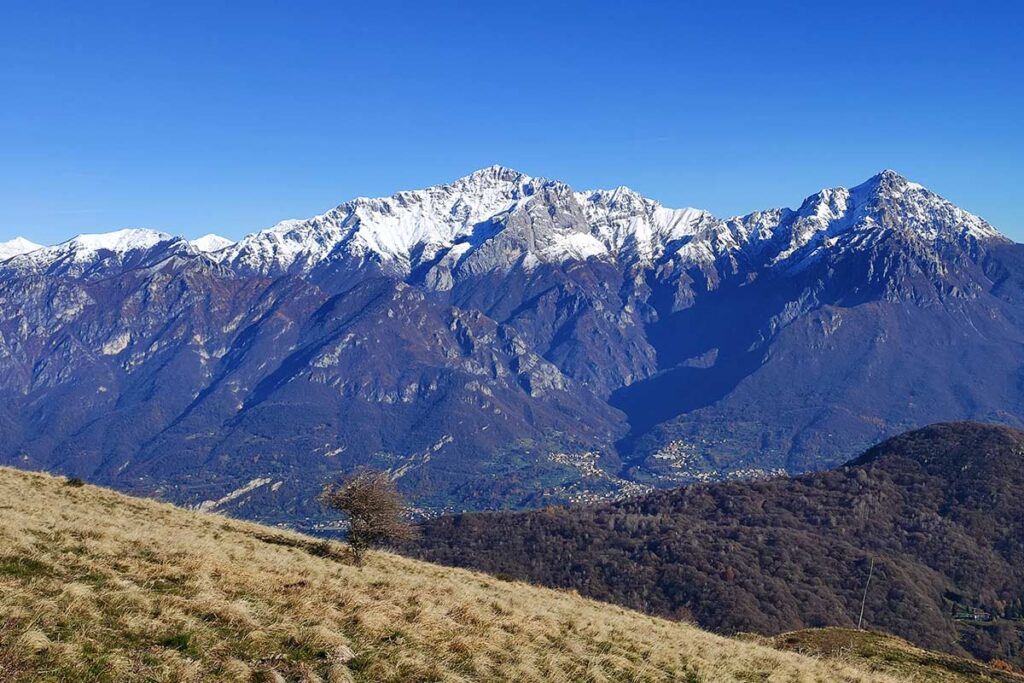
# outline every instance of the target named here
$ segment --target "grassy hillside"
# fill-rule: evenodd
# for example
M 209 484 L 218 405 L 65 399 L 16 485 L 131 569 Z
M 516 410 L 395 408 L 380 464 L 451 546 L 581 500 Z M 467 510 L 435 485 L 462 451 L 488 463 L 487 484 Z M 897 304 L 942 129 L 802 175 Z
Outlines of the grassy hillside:
M 384 553 L 373 553 L 362 571 L 346 563 L 345 547 L 278 530 L 181 509 L 43 475 L 0 468 L 0 680 L 7 681 L 318 681 L 896 681 L 869 665 L 776 650 L 759 643 L 715 636 L 691 626 L 650 617 L 562 592 L 500 580 L 463 570 L 440 567 Z
M 850 663 L 869 668 L 881 668 L 907 677 L 911 680 L 918 678 L 938 683 L 968 680 L 991 680 L 1006 683 L 1021 681 L 1024 677 L 971 660 L 921 649 L 898 637 L 876 632 L 837 628 L 811 629 L 782 634 L 764 641 L 774 647 L 816 656 L 839 657 Z

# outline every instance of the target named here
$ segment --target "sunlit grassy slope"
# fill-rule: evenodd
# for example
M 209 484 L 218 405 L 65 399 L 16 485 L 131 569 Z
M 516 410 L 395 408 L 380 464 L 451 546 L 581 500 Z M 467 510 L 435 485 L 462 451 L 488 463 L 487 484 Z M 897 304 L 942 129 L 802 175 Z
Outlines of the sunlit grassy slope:
M 386 553 L 373 553 L 362 570 L 349 565 L 342 545 L 127 496 L 90 486 L 76 487 L 49 476 L 0 468 L 0 681 L 505 681 L 907 681 L 915 677 L 870 670 L 874 664 L 776 650 L 761 644 L 709 634 L 690 626 L 650 617 L 564 593 L 414 561 Z
M 1001 670 L 976 661 L 921 649 L 902 639 L 888 634 L 843 628 L 801 630 L 765 639 L 765 642 L 779 648 L 824 657 L 840 657 L 850 663 L 869 668 L 886 670 L 911 680 L 917 679 L 940 683 L 957 683 L 961 681 L 995 681 L 1003 683 L 1016 683 L 1024 681 L 1024 675 Z

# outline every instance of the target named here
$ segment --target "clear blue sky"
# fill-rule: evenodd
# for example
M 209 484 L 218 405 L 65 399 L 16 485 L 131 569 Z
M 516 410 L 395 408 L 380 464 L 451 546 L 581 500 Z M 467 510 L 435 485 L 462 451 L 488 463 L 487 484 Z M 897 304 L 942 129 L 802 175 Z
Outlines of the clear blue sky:
M 451 179 L 497 162 L 583 187 L 628 185 L 671 206 L 699 206 L 724 216 L 798 201 L 821 187 L 854 184 L 890 166 L 981 215 L 1018 240 L 1024 240 L 1024 131 L 1024 3 L 1018 1 L 840 2 L 441 2 L 57 2 L 0 0 L 0 240 L 19 235 L 50 243 L 78 233 L 145 225 L 192 237 L 211 231 L 235 238 L 284 218 L 310 216 L 356 195 L 379 195 Z

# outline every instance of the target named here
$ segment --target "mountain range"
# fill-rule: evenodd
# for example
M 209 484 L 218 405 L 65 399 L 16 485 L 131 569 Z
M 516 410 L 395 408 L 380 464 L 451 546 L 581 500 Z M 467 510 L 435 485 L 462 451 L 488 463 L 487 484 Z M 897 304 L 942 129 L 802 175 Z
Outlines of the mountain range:
M 723 220 L 698 209 L 669 209 L 626 188 L 577 192 L 564 183 L 493 166 L 447 184 L 381 198 L 356 198 L 309 220 L 289 220 L 234 242 L 212 235 L 192 241 L 154 230 L 120 230 L 44 247 L 19 238 L 0 247 L 0 463 L 58 471 L 180 503 L 326 531 L 313 497 L 324 482 L 363 464 L 390 471 L 425 516 L 443 511 L 525 507 L 616 498 L 683 483 L 811 471 L 840 464 L 881 437 L 950 418 L 1021 424 L 1024 417 L 1024 250 L 979 218 L 890 170 L 854 187 L 821 190 L 795 209 L 773 209 Z

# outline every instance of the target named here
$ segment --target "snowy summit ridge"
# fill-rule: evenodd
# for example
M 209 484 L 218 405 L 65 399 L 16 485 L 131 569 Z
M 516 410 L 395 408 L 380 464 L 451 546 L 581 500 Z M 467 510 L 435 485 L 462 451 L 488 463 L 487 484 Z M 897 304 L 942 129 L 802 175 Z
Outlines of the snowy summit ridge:
M 916 242 L 935 244 L 943 241 L 1006 240 L 993 226 L 889 169 L 854 187 L 825 189 L 807 198 L 798 209 L 770 209 L 724 220 L 695 208 L 671 209 L 626 187 L 578 192 L 561 182 L 532 176 L 495 164 L 448 183 L 376 198 L 357 197 L 313 218 L 284 221 L 234 242 L 212 234 L 187 242 L 196 251 L 244 274 L 307 274 L 327 264 L 342 263 L 355 267 L 372 264 L 400 277 L 425 268 L 427 282 L 444 289 L 461 270 L 474 271 L 596 258 L 631 266 L 704 267 L 718 260 L 743 255 L 763 261 L 771 267 L 790 267 L 848 243 L 875 240 L 885 229 L 897 229 Z M 0 244 L 0 260 L 38 268 L 62 259 L 84 261 L 105 253 L 124 254 L 179 238 L 154 230 L 131 229 L 96 235 L 81 235 L 59 245 L 44 248 L 24 240 Z
M 42 248 L 42 245 L 37 244 L 22 237 L 17 237 L 13 239 L 5 242 L 0 242 L 0 261 L 2 261 Z
M 675 266 L 706 265 L 720 258 L 741 253 L 768 256 L 774 265 L 795 263 L 840 242 L 840 237 L 876 238 L 878 229 L 899 224 L 917 240 L 1006 240 L 991 225 L 892 171 L 883 171 L 857 187 L 825 189 L 808 198 L 798 210 L 775 209 L 723 220 L 695 208 L 671 209 L 628 188 L 575 192 L 562 182 L 535 177 L 501 166 L 491 166 L 446 184 L 380 198 L 356 198 L 312 219 L 287 221 L 249 236 L 217 255 L 224 262 L 247 271 L 306 273 L 329 261 L 374 262 L 402 276 L 427 265 L 438 282 L 447 282 L 458 268 L 479 269 L 596 258 L 645 267 L 669 260 Z
M 215 234 L 211 233 L 190 241 L 189 244 L 202 253 L 210 253 L 222 250 L 236 243 L 231 240 Z
M 180 240 L 172 235 L 151 229 L 137 228 L 130 228 L 105 233 L 81 234 L 57 245 L 40 247 L 16 255 L 5 262 L 4 266 L 15 270 L 43 272 L 60 265 L 69 273 L 80 274 L 96 263 L 112 260 L 120 262 L 133 253 L 144 253 L 163 243 Z

